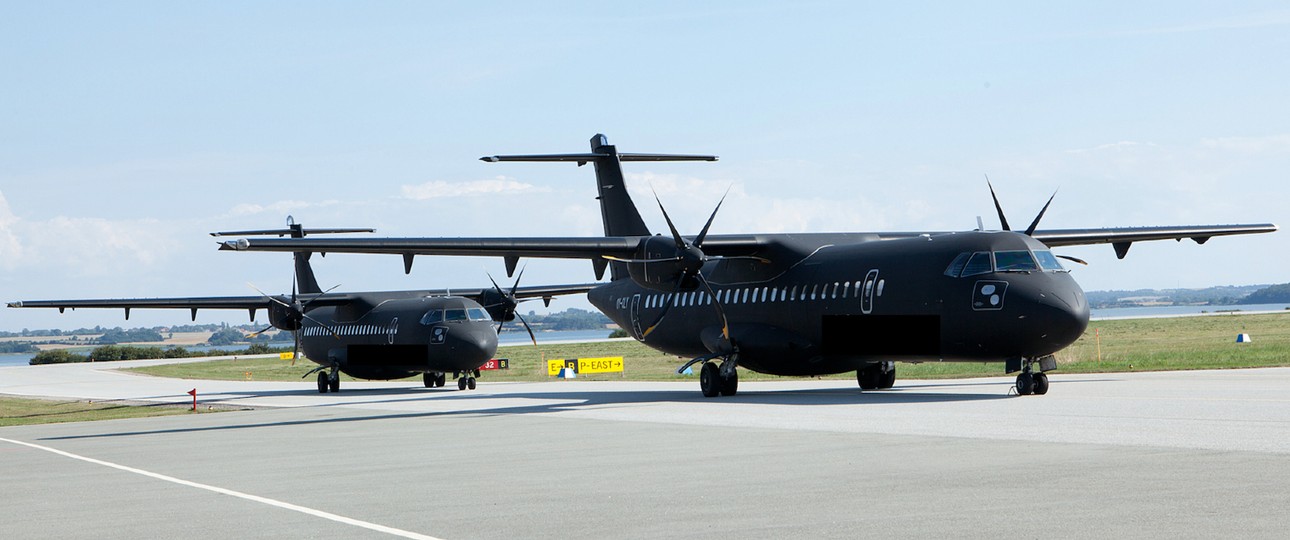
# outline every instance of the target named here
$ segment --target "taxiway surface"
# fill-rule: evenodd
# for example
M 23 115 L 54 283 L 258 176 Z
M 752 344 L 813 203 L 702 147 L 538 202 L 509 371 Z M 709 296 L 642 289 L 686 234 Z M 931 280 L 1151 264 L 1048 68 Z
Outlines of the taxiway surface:
M 1216 536 L 1284 537 L 1290 518 L 1290 369 L 1053 376 L 1049 396 L 1009 397 L 1010 378 L 951 381 L 899 381 L 892 391 L 861 393 L 852 382 L 803 380 L 745 383 L 735 397 L 704 399 L 693 380 L 671 383 L 562 381 L 546 383 L 482 383 L 476 392 L 422 388 L 416 383 L 350 383 L 338 394 L 318 394 L 313 383 L 183 381 L 124 374 L 102 364 L 0 368 L 0 394 L 184 402 L 195 385 L 202 401 L 258 407 L 238 412 L 102 422 L 0 428 L 0 507 L 6 510 L 6 538 L 189 537 L 438 538 L 871 537 L 1209 537 Z

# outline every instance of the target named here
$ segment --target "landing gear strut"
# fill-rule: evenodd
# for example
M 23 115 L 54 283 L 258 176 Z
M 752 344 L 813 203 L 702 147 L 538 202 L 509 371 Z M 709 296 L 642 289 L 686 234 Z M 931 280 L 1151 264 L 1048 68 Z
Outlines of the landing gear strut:
M 446 380 L 446 375 L 441 372 L 425 372 L 423 375 L 423 382 L 425 387 L 427 388 L 444 387 Z
M 332 366 L 329 371 L 325 368 L 318 368 L 317 384 L 319 393 L 335 392 L 339 392 L 339 371 L 337 366 Z
M 461 372 L 454 372 L 454 377 L 457 378 L 457 385 L 459 390 L 464 390 L 468 389 L 473 390 L 477 387 L 477 383 L 476 379 L 479 375 L 478 369 L 473 371 Z M 439 380 L 441 386 L 445 376 L 441 373 Z
M 715 397 L 719 395 L 732 396 L 736 394 L 738 390 L 737 355 L 731 355 L 719 363 L 702 358 L 693 360 L 677 371 L 681 371 L 698 361 L 702 361 L 702 366 L 700 372 L 700 383 L 702 394 L 706 397 Z
M 1015 385 L 1018 395 L 1045 395 L 1049 388 L 1049 380 L 1045 371 L 1055 369 L 1055 360 L 1049 356 L 1038 359 L 1022 359 L 1021 373 L 1018 374 Z M 1040 371 L 1035 371 L 1033 365 L 1036 361 L 1040 363 Z

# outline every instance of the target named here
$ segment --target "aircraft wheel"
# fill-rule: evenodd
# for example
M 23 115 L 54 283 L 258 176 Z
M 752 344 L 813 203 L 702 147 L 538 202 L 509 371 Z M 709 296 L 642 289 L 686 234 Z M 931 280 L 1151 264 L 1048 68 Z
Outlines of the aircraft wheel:
M 437 380 L 437 376 L 432 372 L 423 372 L 423 383 L 426 388 L 434 388 Z
M 1046 374 L 1042 372 L 1033 375 L 1034 385 L 1033 393 L 1036 395 L 1042 395 L 1046 394 L 1049 388 L 1049 381 Z
M 738 388 L 738 372 L 735 370 L 731 370 L 729 377 L 720 377 L 720 369 L 718 375 L 721 379 L 721 387 L 720 394 L 724 396 L 731 396 L 736 395 Z
M 879 380 L 878 389 L 889 389 L 893 387 L 896 379 L 896 372 L 894 368 L 890 371 L 885 373 L 881 373 L 878 378 Z
M 329 377 L 329 386 L 330 392 L 334 393 L 338 393 L 340 388 L 339 374 L 338 372 L 334 378 Z
M 1016 388 L 1019 395 L 1029 395 L 1033 393 L 1035 389 L 1035 377 L 1030 373 L 1023 372 L 1017 376 L 1016 383 Z
M 329 378 L 325 372 L 320 371 L 318 374 L 317 384 L 319 393 L 327 393 L 329 389 Z
M 466 379 L 467 389 L 474 390 L 477 386 L 477 382 L 475 377 L 467 377 Z
M 717 365 L 712 362 L 705 362 L 702 367 L 700 373 L 700 382 L 702 394 L 706 397 L 717 397 L 721 392 L 723 385 Z
M 438 373 L 436 377 L 435 384 L 436 387 L 444 387 L 446 382 L 446 373 Z
M 460 377 L 457 381 L 457 385 L 459 390 L 465 390 L 467 385 L 466 378 L 467 377 Z
M 857 381 L 862 390 L 871 390 L 879 388 L 881 375 L 881 368 L 879 364 L 870 364 L 857 371 Z

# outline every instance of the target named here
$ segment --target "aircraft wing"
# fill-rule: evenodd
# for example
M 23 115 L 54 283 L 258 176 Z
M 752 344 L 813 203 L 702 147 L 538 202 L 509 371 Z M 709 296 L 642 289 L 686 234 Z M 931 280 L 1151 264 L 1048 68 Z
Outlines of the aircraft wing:
M 1216 236 L 1251 234 L 1275 232 L 1279 229 L 1275 224 L 1266 223 L 1262 224 L 1247 224 L 1203 226 L 1140 227 L 1083 229 L 1038 230 L 1031 235 L 1036 239 L 1051 247 L 1100 244 L 1112 243 L 1118 258 L 1123 258 L 1133 242 L 1171 239 L 1180 241 L 1189 238 L 1201 244 Z
M 199 309 L 245 309 L 249 311 L 253 321 L 255 310 L 268 309 L 276 300 L 265 296 L 228 296 L 222 297 L 133 298 L 14 301 L 7 304 L 11 308 L 57 308 L 61 313 L 67 309 L 88 308 L 113 308 L 124 309 L 127 321 L 131 309 L 189 309 L 194 320 Z M 298 297 L 311 306 L 339 305 L 352 301 L 354 296 L 347 294 L 303 294 Z
M 505 258 L 508 275 L 513 275 L 517 261 L 520 257 L 578 259 L 592 260 L 598 278 L 602 276 L 609 257 L 632 258 L 644 236 L 622 236 L 618 237 L 543 237 L 521 238 L 364 238 L 330 239 L 240 239 L 221 242 L 219 250 L 381 254 L 403 255 L 405 272 L 410 272 L 413 258 L 417 255 L 479 256 L 499 256 Z M 705 252 L 716 255 L 738 255 L 749 254 L 765 247 L 765 243 L 754 235 L 712 236 L 703 246 Z

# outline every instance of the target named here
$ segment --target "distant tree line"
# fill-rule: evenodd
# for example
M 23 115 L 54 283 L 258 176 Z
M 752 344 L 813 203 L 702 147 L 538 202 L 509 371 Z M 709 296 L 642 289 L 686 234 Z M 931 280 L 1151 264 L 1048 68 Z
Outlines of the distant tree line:
M 193 351 L 180 347 L 143 347 L 123 345 L 106 345 L 94 348 L 87 354 L 76 353 L 65 349 L 52 350 L 39 352 L 29 361 L 30 365 L 66 363 L 76 363 L 94 361 L 114 361 L 148 359 L 204 357 L 214 356 L 268 354 L 290 350 L 289 348 L 273 348 L 263 344 L 253 344 L 245 349 L 232 351 L 226 350 Z
M 1121 307 L 1131 307 L 1141 305 L 1135 298 L 1150 297 L 1154 302 L 1165 305 L 1234 305 L 1240 303 L 1247 303 L 1243 299 L 1268 285 L 1251 285 L 1249 286 L 1219 286 L 1200 289 L 1144 289 L 1134 290 L 1086 291 L 1085 295 L 1091 307 L 1098 309 Z
M 532 326 L 535 331 L 550 330 L 555 331 L 588 330 L 602 329 L 613 322 L 608 317 L 597 311 L 589 311 L 576 308 L 570 308 L 564 311 L 543 315 L 539 315 L 532 311 L 525 315 L 526 321 Z M 524 331 L 523 326 L 507 324 L 503 331 Z
M 25 341 L 14 341 L 10 342 L 0 342 L 0 353 L 20 353 L 33 352 L 38 350 L 32 343 Z
M 1261 304 L 1284 303 L 1290 303 L 1290 283 L 1285 284 L 1272 285 L 1254 292 L 1242 299 L 1239 304 Z

